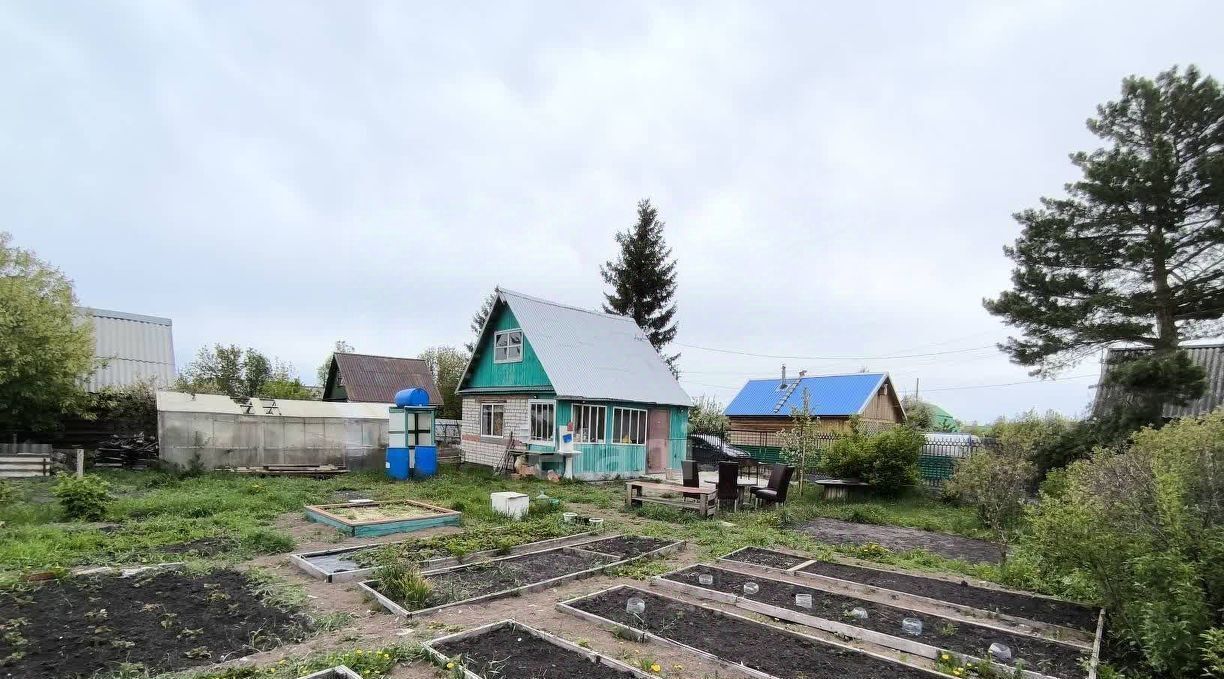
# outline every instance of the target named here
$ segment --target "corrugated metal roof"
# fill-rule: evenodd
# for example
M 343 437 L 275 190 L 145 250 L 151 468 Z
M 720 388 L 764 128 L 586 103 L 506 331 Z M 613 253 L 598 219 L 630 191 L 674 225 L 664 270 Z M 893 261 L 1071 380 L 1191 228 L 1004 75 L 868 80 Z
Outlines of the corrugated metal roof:
M 1180 347 L 1189 355 L 1192 362 L 1202 367 L 1206 374 L 1206 387 L 1202 397 L 1183 406 L 1165 405 L 1162 413 L 1165 418 L 1175 418 L 1204 415 L 1224 405 L 1224 343 L 1184 346 Z M 1099 413 L 1104 409 L 1105 405 L 1113 396 L 1113 389 L 1103 386 L 1105 376 L 1114 364 L 1128 357 L 1139 354 L 1150 353 L 1150 348 L 1108 348 L 1102 364 L 1102 371 L 1094 401 L 1093 411 Z
M 156 395 L 157 409 L 164 412 L 176 412 L 226 414 L 245 414 L 290 417 L 364 419 L 388 419 L 388 406 L 380 403 L 354 403 L 275 399 L 252 399 L 249 413 L 245 406 L 225 395 L 197 394 L 159 390 Z
M 509 305 L 546 372 L 558 397 L 574 399 L 615 400 L 691 407 L 692 400 L 679 384 L 666 364 L 631 318 L 563 305 L 499 288 L 500 300 Z
M 171 319 L 79 306 L 77 311 L 92 322 L 95 341 L 95 357 L 106 364 L 97 369 L 87 380 L 86 387 L 89 391 L 97 391 L 106 387 L 122 387 L 152 379 L 157 386 L 169 386 L 175 377 L 172 324 Z
M 802 409 L 804 389 L 808 392 L 811 415 L 828 417 L 856 415 L 861 412 L 879 387 L 887 378 L 887 373 L 855 373 L 842 375 L 811 376 L 789 379 L 776 378 L 749 380 L 723 412 L 728 416 L 790 416 L 792 409 Z
M 334 360 L 342 378 L 347 401 L 390 404 L 398 391 L 413 387 L 423 388 L 429 393 L 431 405 L 442 405 L 442 400 L 432 374 L 424 360 L 348 353 L 334 353 Z

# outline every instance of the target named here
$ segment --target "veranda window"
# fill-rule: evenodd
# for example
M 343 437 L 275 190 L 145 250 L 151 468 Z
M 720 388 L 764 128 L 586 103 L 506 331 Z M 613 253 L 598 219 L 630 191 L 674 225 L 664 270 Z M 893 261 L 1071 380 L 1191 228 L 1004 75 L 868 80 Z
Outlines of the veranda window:
M 555 432 L 555 401 L 531 401 L 529 405 L 530 427 L 530 441 L 536 443 L 554 444 Z
M 603 406 L 575 404 L 573 408 L 573 419 L 575 430 L 575 443 L 601 443 L 605 441 L 606 426 L 605 419 L 607 409 Z
M 613 442 L 624 444 L 645 445 L 647 435 L 647 412 L 644 410 L 618 407 L 613 409 Z

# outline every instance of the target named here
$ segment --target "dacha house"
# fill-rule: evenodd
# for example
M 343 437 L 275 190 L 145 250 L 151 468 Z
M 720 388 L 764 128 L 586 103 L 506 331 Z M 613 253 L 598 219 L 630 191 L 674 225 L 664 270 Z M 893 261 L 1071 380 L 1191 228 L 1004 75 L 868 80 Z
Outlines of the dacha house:
M 562 432 L 573 431 L 573 476 L 588 479 L 635 476 L 680 467 L 686 451 L 690 399 L 632 318 L 568 306 L 498 288 L 496 298 L 458 388 L 462 401 L 461 447 L 464 461 L 496 467 L 506 465 L 510 458 L 526 459 L 541 472 L 563 472 L 565 462 L 560 454 Z
M 806 391 L 809 407 L 809 415 L 819 418 L 819 431 L 831 433 L 849 433 L 851 418 L 857 418 L 862 431 L 875 431 L 904 423 L 906 416 L 898 396 L 887 373 L 872 372 L 832 375 L 786 377 L 785 368 L 780 378 L 757 379 L 749 380 L 724 411 L 732 430 L 768 433 L 776 433 L 792 427 L 792 411 L 802 410 Z

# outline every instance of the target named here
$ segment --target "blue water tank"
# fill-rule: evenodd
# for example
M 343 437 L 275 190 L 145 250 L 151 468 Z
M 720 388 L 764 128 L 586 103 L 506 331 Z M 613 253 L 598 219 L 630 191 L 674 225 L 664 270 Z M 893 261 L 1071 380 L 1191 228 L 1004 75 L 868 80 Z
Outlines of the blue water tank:
M 386 471 L 389 476 L 398 480 L 407 480 L 410 474 L 409 463 L 409 448 L 404 448 L 388 447 L 386 453 Z M 436 464 L 436 454 L 435 456 L 435 466 Z
M 417 446 L 415 449 L 415 468 L 413 473 L 415 477 L 419 478 L 430 477 L 437 473 L 438 461 L 436 446 Z
M 402 390 L 396 393 L 394 400 L 395 405 L 400 408 L 409 407 L 421 407 L 430 405 L 428 392 L 421 388 L 416 387 Z

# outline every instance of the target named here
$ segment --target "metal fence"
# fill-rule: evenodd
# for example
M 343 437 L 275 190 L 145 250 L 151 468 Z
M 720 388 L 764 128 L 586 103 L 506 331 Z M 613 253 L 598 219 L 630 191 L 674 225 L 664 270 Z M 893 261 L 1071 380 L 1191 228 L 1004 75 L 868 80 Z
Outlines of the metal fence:
M 929 487 L 938 488 L 953 475 L 957 461 L 970 455 L 977 450 L 994 448 L 995 443 L 993 439 L 967 435 L 949 434 L 930 434 L 921 450 L 918 464 L 920 477 L 923 483 Z M 744 430 L 728 430 L 723 437 L 718 437 L 723 445 L 728 445 L 746 452 L 759 462 L 769 464 L 783 461 L 780 432 L 768 432 Z M 846 435 L 826 432 L 817 434 L 816 461 L 818 465 L 820 454 Z
M 456 444 L 460 441 L 461 429 L 461 421 L 457 420 L 439 419 L 435 418 L 435 440 L 439 443 L 447 443 Z

